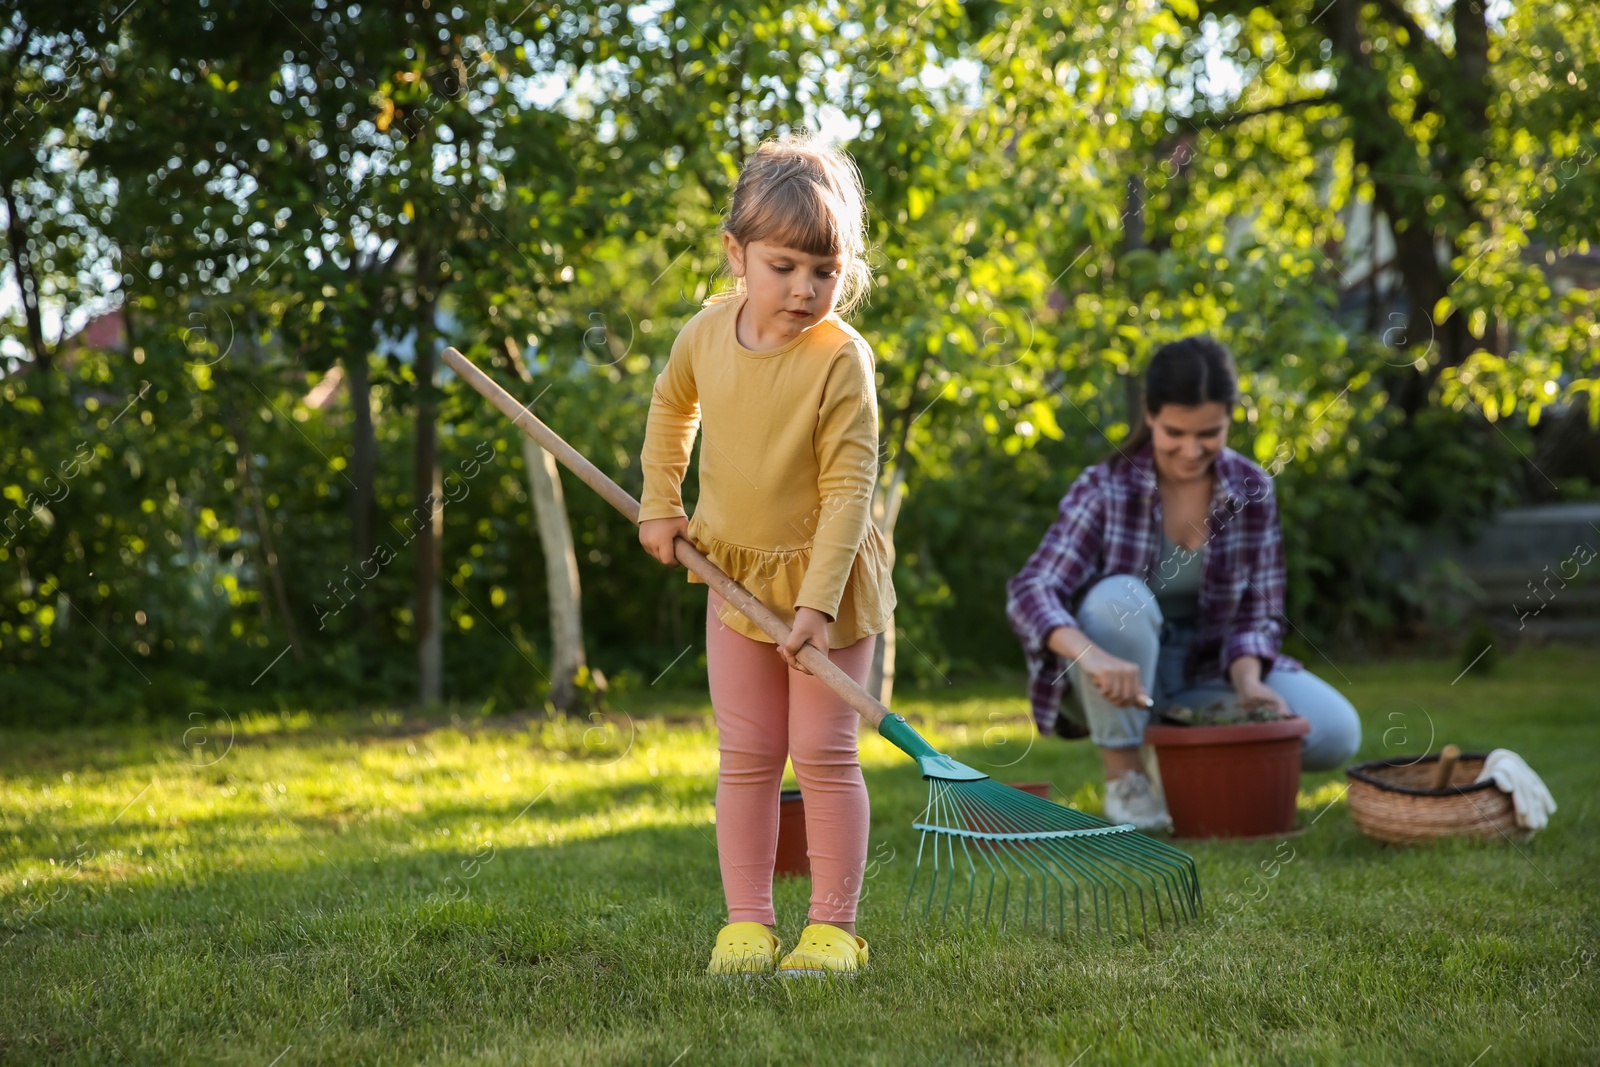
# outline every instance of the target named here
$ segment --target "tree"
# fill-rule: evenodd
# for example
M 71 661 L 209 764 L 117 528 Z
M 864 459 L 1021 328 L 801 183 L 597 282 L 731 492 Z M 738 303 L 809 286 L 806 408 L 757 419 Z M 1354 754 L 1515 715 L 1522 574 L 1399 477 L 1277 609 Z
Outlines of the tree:
M 1522 405 L 1532 423 L 1564 384 L 1564 396 L 1600 389 L 1594 375 L 1595 304 L 1592 292 L 1554 293 L 1545 269 L 1560 253 L 1587 251 L 1586 223 L 1600 204 L 1600 178 L 1587 166 L 1600 144 L 1583 57 L 1600 45 L 1600 20 L 1592 10 L 1561 3 L 1518 4 L 1497 18 L 1489 5 L 1470 0 L 1414 11 L 1399 0 L 1336 0 L 1316 19 L 1294 4 L 1223 2 L 1191 7 L 1188 26 L 1221 26 L 1229 56 L 1250 76 L 1242 94 L 1258 103 L 1225 116 L 1228 142 L 1260 166 L 1284 162 L 1277 134 L 1288 128 L 1289 142 L 1331 152 L 1351 174 L 1329 214 L 1369 199 L 1393 236 L 1404 329 L 1389 331 L 1402 353 L 1381 370 L 1388 393 L 1409 419 L 1442 397 L 1475 400 L 1492 421 Z M 1196 55 L 1191 43 L 1173 66 L 1175 82 L 1194 84 Z M 1303 121 L 1286 117 L 1309 104 L 1317 108 Z M 1274 108 L 1286 110 L 1274 121 L 1250 121 Z
M 106 79 L 105 59 L 114 27 L 101 19 L 98 6 L 73 1 L 65 3 L 28 2 L 12 5 L 0 28 L 0 202 L 5 210 L 4 279 L 17 290 L 17 303 L 0 322 L 0 358 L 11 374 L 27 360 L 39 374 L 50 372 L 59 336 L 61 328 L 50 329 L 45 318 L 71 319 L 76 300 L 91 301 L 104 294 L 105 260 L 109 250 L 100 230 L 111 204 L 103 175 L 86 165 L 85 145 L 104 120 L 83 108 L 101 91 Z
M 577 681 L 587 668 L 583 642 L 580 581 L 570 524 L 557 462 L 527 435 L 523 436 L 522 453 L 535 513 L 535 524 L 544 556 L 548 592 L 552 648 L 549 702 L 559 711 L 569 711 L 575 706 L 578 694 Z M 535 382 L 514 339 L 506 339 L 506 354 L 525 386 Z

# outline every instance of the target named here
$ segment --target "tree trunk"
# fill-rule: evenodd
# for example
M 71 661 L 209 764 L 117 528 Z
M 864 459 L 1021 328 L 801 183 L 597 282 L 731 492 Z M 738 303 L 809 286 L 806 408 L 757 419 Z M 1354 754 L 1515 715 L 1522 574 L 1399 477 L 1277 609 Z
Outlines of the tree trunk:
M 582 631 L 580 577 L 558 466 L 554 458 L 523 434 L 523 453 L 530 493 L 534 503 L 535 521 L 545 560 L 552 641 L 552 665 L 549 700 L 559 711 L 570 711 L 577 699 L 575 678 L 586 662 Z M 514 339 L 506 338 L 505 346 L 514 369 L 525 384 L 534 381 Z
M 1451 190 L 1467 218 L 1455 221 L 1431 204 L 1424 173 L 1416 167 L 1417 147 L 1392 111 L 1393 101 L 1368 57 L 1370 38 L 1363 23 L 1362 5 L 1352 0 L 1341 0 L 1327 21 L 1328 38 L 1339 61 L 1338 81 L 1330 96 L 1339 103 L 1350 129 L 1350 143 L 1354 160 L 1368 169 L 1376 207 L 1389 219 L 1396 250 L 1394 260 L 1409 307 L 1403 347 L 1429 361 L 1423 369 L 1404 368 L 1388 372 L 1385 387 L 1408 421 L 1427 405 L 1431 389 L 1444 369 L 1460 365 L 1474 348 L 1462 314 L 1454 311 L 1435 322 L 1435 306 L 1453 284 L 1445 264 L 1462 251 L 1455 234 L 1480 217 L 1460 187 Z M 1452 12 L 1457 39 L 1450 78 L 1438 78 L 1431 96 L 1445 121 L 1438 137 L 1456 171 L 1483 153 L 1489 95 L 1487 23 L 1482 5 L 1458 0 Z M 1435 46 L 1411 31 L 1411 47 L 1430 50 Z M 1436 241 L 1446 240 L 1450 253 L 1441 264 Z
M 351 504 L 352 550 L 359 567 L 372 557 L 375 547 L 377 445 L 372 414 L 370 366 L 368 352 L 348 353 L 343 361 L 354 420 L 350 477 L 354 487 Z M 357 605 L 357 627 L 363 634 L 372 635 L 375 617 L 371 598 L 362 597 Z
M 371 402 L 371 388 L 369 354 L 363 351 L 349 354 L 343 359 L 354 421 L 350 475 L 355 488 L 351 503 L 352 549 L 357 560 L 366 561 L 374 550 L 375 488 L 377 449 Z
M 431 256 L 420 255 L 418 267 L 418 311 L 415 347 L 417 414 L 414 469 L 416 505 L 410 518 L 416 533 L 415 609 L 418 663 L 418 700 L 423 706 L 439 702 L 442 696 L 442 618 L 440 581 L 443 523 L 443 492 L 437 452 L 437 401 L 434 335 L 435 281 Z
M 924 353 L 911 378 L 906 404 L 888 423 L 897 435 L 897 446 L 887 480 L 879 480 L 872 505 L 873 522 L 888 546 L 891 570 L 896 557 L 894 535 L 900 508 L 904 498 L 909 458 L 908 451 L 912 425 L 922 412 L 912 413 L 919 402 L 919 385 L 929 358 L 925 346 L 918 346 Z M 892 697 L 896 662 L 896 627 L 892 614 L 888 627 L 877 645 L 867 688 L 886 707 Z
M 576 557 L 556 459 L 524 435 L 523 452 L 530 490 L 534 502 L 536 523 L 545 560 L 552 638 L 552 663 L 549 699 L 555 709 L 569 711 L 577 701 L 576 676 L 586 663 L 582 636 L 580 586 Z
M 1144 211 L 1146 192 L 1142 177 L 1137 173 L 1128 178 L 1126 183 L 1127 207 L 1123 216 L 1124 230 L 1124 252 L 1139 250 L 1146 247 L 1145 234 L 1145 215 Z
M 281 566 L 271 534 L 271 525 L 249 460 L 250 452 L 243 426 L 229 401 L 227 415 L 231 434 L 236 447 L 236 469 L 240 479 L 242 491 L 252 512 L 257 528 L 262 559 L 271 582 L 284 629 L 296 662 L 303 662 L 304 658 L 292 614 Z
M 905 491 L 905 469 L 903 455 L 896 463 L 887 483 L 880 483 L 881 492 L 875 497 L 873 508 L 873 522 L 888 545 L 891 570 L 895 559 L 894 532 Z M 889 706 L 893 693 L 896 657 L 896 627 L 892 614 L 889 624 L 876 647 L 867 689 L 882 704 Z
M 26 226 L 20 215 L 12 184 L 8 181 L 4 190 L 4 199 L 8 214 L 7 227 L 9 246 L 13 268 L 36 370 L 47 374 L 52 369 L 52 355 L 44 341 L 38 294 L 38 285 L 27 241 Z

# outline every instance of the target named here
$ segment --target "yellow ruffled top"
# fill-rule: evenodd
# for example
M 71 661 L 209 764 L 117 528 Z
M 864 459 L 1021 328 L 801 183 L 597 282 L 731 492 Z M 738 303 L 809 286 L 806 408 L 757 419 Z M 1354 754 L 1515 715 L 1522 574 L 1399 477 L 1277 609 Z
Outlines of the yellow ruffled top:
M 830 648 L 845 647 L 866 636 L 883 632 L 888 628 L 895 602 L 890 551 L 879 530 L 871 524 L 853 563 L 833 620 L 827 627 Z M 689 538 L 710 559 L 792 625 L 794 610 L 784 611 L 779 605 L 798 605 L 811 554 L 809 547 L 786 551 L 764 551 L 722 541 L 708 535 L 697 516 L 689 524 Z M 761 641 L 771 640 L 731 604 L 725 603 L 717 614 L 723 623 L 738 632 Z M 688 582 L 703 585 L 701 579 L 689 571 Z
M 685 515 L 680 490 L 697 432 L 701 442 L 698 501 L 687 535 L 707 556 L 789 624 L 797 607 L 812 607 L 829 615 L 828 646 L 838 648 L 887 629 L 895 605 L 890 548 L 869 518 L 877 474 L 877 410 L 871 349 L 855 330 L 833 315 L 778 349 L 757 352 L 740 345 L 734 326 L 743 295 L 708 305 L 685 326 L 654 389 L 641 464 L 645 475 L 639 520 Z M 772 641 L 731 605 L 724 605 L 718 616 L 733 630 L 758 641 Z

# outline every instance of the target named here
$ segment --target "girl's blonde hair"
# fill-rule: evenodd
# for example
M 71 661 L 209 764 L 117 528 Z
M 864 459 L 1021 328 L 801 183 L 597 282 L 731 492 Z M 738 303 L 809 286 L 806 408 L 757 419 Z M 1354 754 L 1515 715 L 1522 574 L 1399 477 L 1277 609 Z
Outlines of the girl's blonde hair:
M 841 256 L 845 261 L 836 310 L 846 314 L 866 296 L 872 276 L 865 254 L 866 209 L 864 192 L 858 169 L 848 154 L 808 133 L 788 135 L 764 142 L 747 162 L 736 183 L 722 230 L 744 247 L 759 239 L 817 256 Z M 743 279 L 738 279 L 730 295 L 743 291 Z

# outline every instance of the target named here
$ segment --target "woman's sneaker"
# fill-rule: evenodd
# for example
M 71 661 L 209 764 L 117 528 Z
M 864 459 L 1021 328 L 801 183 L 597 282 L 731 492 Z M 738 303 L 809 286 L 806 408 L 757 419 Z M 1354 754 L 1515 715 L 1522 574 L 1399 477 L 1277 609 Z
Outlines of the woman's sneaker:
M 1146 776 L 1138 771 L 1129 771 L 1107 783 L 1104 806 L 1106 819 L 1113 824 L 1129 823 L 1141 830 L 1171 830 L 1172 825 L 1169 813 L 1160 798 L 1155 795 Z

